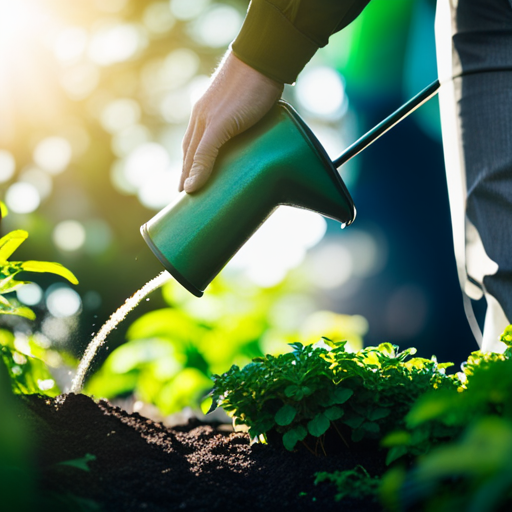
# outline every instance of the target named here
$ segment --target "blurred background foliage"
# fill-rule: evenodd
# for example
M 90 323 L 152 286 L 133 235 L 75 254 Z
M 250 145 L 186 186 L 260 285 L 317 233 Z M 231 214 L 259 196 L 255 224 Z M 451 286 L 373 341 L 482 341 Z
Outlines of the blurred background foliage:
M 19 251 L 20 258 L 63 262 L 81 281 L 75 288 L 44 275 L 15 292 L 18 300 L 38 313 L 35 322 L 13 317 L 0 319 L 6 331 L 5 343 L 28 347 L 17 340 L 33 340 L 31 351 L 39 346 L 70 361 L 80 356 L 95 331 L 122 302 L 162 269 L 139 236 L 139 227 L 175 197 L 181 163 L 181 143 L 193 102 L 207 86 L 210 75 L 243 22 L 248 0 L 0 0 L 0 193 L 12 213 L 2 222 L 2 233 L 25 228 L 32 236 Z M 355 344 L 388 342 L 417 347 L 421 356 L 461 362 L 475 347 L 463 313 L 453 257 L 437 106 L 433 100 L 341 170 L 358 208 L 358 221 L 346 231 L 313 213 L 281 207 L 234 259 L 201 300 L 189 297 L 172 282 L 143 302 L 111 336 L 92 367 L 99 371 L 88 384 L 88 392 L 109 396 L 133 391 L 169 412 L 204 392 L 210 371 L 220 372 L 263 352 L 283 350 L 287 341 L 316 341 L 320 336 L 349 337 Z M 373 0 L 360 18 L 319 51 L 285 96 L 301 113 L 332 157 L 436 77 L 433 29 L 435 2 L 428 0 Z M 71 369 L 53 358 L 52 376 L 63 391 L 69 386 Z

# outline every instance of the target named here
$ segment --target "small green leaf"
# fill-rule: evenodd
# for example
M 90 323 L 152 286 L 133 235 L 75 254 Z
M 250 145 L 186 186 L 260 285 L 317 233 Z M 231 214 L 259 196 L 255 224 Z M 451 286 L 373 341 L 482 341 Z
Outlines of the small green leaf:
M 317 415 L 313 419 L 308 422 L 307 426 L 309 433 L 315 437 L 319 437 L 325 433 L 330 426 L 330 422 L 326 415 L 321 413 Z
M 380 432 L 380 428 L 378 424 L 373 422 L 366 422 L 362 424 L 360 428 L 365 430 L 370 433 L 375 434 L 379 433 Z
M 5 218 L 8 214 L 8 209 L 4 202 L 2 201 L 0 201 L 0 219 L 1 219 Z
M 291 397 L 295 396 L 299 389 L 299 386 L 295 385 L 290 385 L 285 388 L 285 395 L 290 398 Z
M 298 424 L 298 426 L 284 434 L 282 439 L 284 445 L 287 450 L 292 451 L 298 441 L 302 441 L 306 436 L 307 432 L 304 426 Z
M 342 404 L 346 402 L 353 394 L 354 393 L 352 389 L 342 388 L 338 387 L 334 392 L 333 402 L 337 404 Z
M 21 264 L 22 270 L 32 272 L 44 273 L 46 272 L 55 274 L 63 277 L 73 284 L 78 284 L 78 281 L 74 274 L 62 265 L 58 263 L 54 262 L 26 261 Z
M 342 417 L 344 413 L 343 409 L 339 408 L 341 407 L 334 406 L 324 411 L 325 416 L 331 421 L 335 421 Z
M 21 230 L 16 230 L 9 233 L 0 239 L 0 261 L 6 261 L 16 250 L 28 237 L 28 232 Z
M 360 427 L 364 420 L 364 417 L 354 413 L 347 413 L 342 421 L 347 425 L 353 429 L 356 429 Z
M 411 438 L 411 434 L 404 430 L 397 430 L 390 433 L 384 437 L 381 441 L 381 446 L 386 447 L 391 447 L 410 444 Z
M 372 410 L 367 414 L 367 418 L 371 421 L 375 421 L 386 417 L 392 412 L 389 408 L 385 408 L 377 407 Z
M 96 456 L 91 454 L 87 453 L 82 458 L 61 462 L 56 465 L 61 466 L 69 466 L 73 467 L 89 472 L 90 470 L 88 464 L 92 461 L 96 460 Z
M 297 413 L 296 409 L 292 405 L 286 404 L 278 410 L 278 411 L 275 415 L 275 420 L 278 425 L 283 426 L 289 425 L 294 419 Z
M 391 448 L 388 453 L 386 457 L 386 465 L 390 465 L 393 462 L 407 453 L 407 447 L 403 446 L 396 446 L 392 448 Z

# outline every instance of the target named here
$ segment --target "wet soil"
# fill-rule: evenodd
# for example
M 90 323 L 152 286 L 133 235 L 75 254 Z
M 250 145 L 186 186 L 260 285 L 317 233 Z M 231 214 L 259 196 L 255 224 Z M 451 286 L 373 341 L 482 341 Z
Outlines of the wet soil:
M 104 511 L 113 512 L 149 511 L 158 512 L 179 510 L 198 511 L 240 510 L 245 511 L 334 511 L 367 512 L 380 511 L 381 507 L 370 499 L 334 501 L 335 489 L 330 483 L 314 484 L 315 472 L 351 469 L 359 463 L 372 475 L 382 474 L 383 468 L 382 454 L 373 445 L 366 450 L 362 442 L 349 449 L 344 447 L 328 450 L 328 455 L 316 456 L 304 449 L 291 453 L 277 445 L 250 444 L 248 434 L 231 432 L 225 425 L 206 424 L 192 419 L 187 425 L 170 428 L 135 413 L 131 414 L 103 400 L 96 402 L 87 396 L 71 394 L 55 399 L 34 396 L 24 397 L 26 422 L 31 427 L 40 475 L 40 485 L 52 492 L 69 494 L 95 501 Z M 95 456 L 88 464 L 89 471 L 57 463 L 82 458 L 88 454 Z

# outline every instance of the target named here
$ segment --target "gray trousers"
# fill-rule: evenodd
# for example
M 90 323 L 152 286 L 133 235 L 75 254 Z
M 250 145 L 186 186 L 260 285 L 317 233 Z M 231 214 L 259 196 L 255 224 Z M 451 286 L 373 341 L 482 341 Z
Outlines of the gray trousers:
M 511 0 L 439 0 L 436 27 L 439 75 L 441 80 L 440 101 L 444 151 L 451 210 L 455 252 L 459 277 L 465 297 L 466 312 L 482 350 L 502 351 L 507 347 L 498 341 L 505 327 L 512 321 L 512 5 Z M 483 336 L 479 333 L 468 298 L 479 299 L 484 295 L 487 307 Z

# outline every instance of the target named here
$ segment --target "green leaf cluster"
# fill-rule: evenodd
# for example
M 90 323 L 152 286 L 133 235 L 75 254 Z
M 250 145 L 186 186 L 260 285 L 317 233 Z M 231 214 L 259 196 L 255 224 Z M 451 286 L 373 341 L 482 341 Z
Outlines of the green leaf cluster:
M 334 342 L 327 339 L 321 344 L 305 346 L 299 343 L 290 344 L 294 351 L 277 356 L 267 355 L 256 359 L 242 369 L 235 365 L 225 373 L 213 376 L 212 410 L 220 406 L 235 417 L 235 423 L 248 425 L 251 438 L 266 437 L 271 430 L 277 432 L 287 450 L 293 450 L 300 441 L 308 447 L 306 437 L 317 438 L 322 448 L 322 437 L 332 426 L 344 440 L 343 431 L 349 432 L 351 442 L 357 442 L 366 439 L 379 439 L 386 433 L 403 424 L 403 419 L 417 398 L 432 389 L 455 389 L 460 386 L 459 378 L 445 375 L 445 369 L 450 364 L 438 364 L 435 359 L 413 358 L 414 348 L 398 353 L 398 347 L 387 343 L 354 352 L 346 351 L 346 342 Z
M 380 483 L 380 477 L 371 477 L 363 466 L 358 465 L 351 470 L 328 472 L 319 472 L 315 474 L 315 485 L 326 482 L 333 484 L 336 488 L 335 500 L 340 501 L 345 498 L 362 499 L 369 499 L 373 501 L 377 500 Z
M 16 392 L 25 394 L 32 393 L 41 393 L 51 396 L 56 396 L 60 392 L 48 370 L 47 364 L 50 358 L 61 359 L 55 351 L 47 351 L 33 336 L 22 340 L 19 336 L 17 340 L 12 333 L 5 330 L 0 330 L 0 355 L 8 370 L 13 388 Z M 21 287 L 31 282 L 14 279 L 21 272 L 53 273 L 62 276 L 74 284 L 78 283 L 76 277 L 67 269 L 58 263 L 52 262 L 28 261 L 9 261 L 10 257 L 28 237 L 28 233 L 23 230 L 16 230 L 9 233 L 0 239 L 0 314 L 17 315 L 32 320 L 36 317 L 34 312 L 29 308 L 22 305 L 10 295 Z
M 16 337 L 9 331 L 0 328 L 0 356 L 4 363 L 11 379 L 11 385 L 14 392 L 20 394 L 42 394 L 53 397 L 58 395 L 60 391 L 49 370 L 49 366 L 61 365 L 61 357 L 58 353 L 41 346 L 36 336 Z
M 512 502 L 512 326 L 508 326 L 501 339 L 507 346 L 504 354 L 475 352 L 470 355 L 459 378 L 461 385 L 458 389 L 426 394 L 420 398 L 405 418 L 406 429 L 391 434 L 384 442 L 395 449 L 415 449 L 417 453 L 425 453 L 418 461 L 413 471 L 407 472 L 402 469 L 395 469 L 385 476 L 383 483 L 383 497 L 390 510 L 409 509 L 442 512 L 456 508 L 470 512 L 509 510 Z
M 72 283 L 77 284 L 78 282 L 75 276 L 67 269 L 59 263 L 51 262 L 30 261 L 18 262 L 8 260 L 16 250 L 28 237 L 28 233 L 23 230 L 16 230 L 9 233 L 0 239 L 0 314 L 18 315 L 33 320 L 36 316 L 31 309 L 21 305 L 14 299 L 5 297 L 5 295 L 13 292 L 29 282 L 16 280 L 15 276 L 21 272 L 53 273 L 62 276 Z

